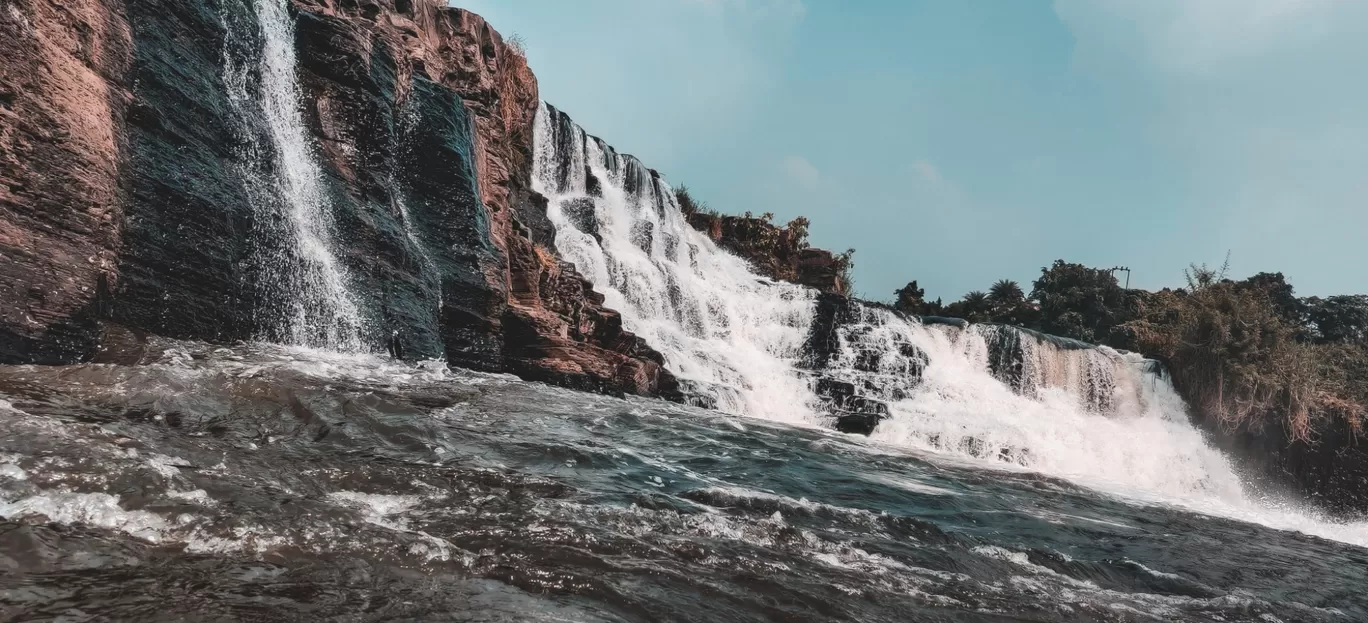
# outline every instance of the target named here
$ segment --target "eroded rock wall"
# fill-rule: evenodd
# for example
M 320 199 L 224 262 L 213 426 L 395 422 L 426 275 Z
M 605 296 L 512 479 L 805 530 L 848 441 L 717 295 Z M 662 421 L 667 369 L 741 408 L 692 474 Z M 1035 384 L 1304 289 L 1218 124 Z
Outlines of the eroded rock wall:
M 0 8 L 0 361 L 62 362 L 89 352 L 94 346 L 95 320 L 111 286 L 116 282 L 115 261 L 119 248 L 126 190 L 121 158 L 126 140 L 121 121 L 129 100 L 128 77 L 132 44 L 123 4 L 101 0 L 7 0 Z
M 848 295 L 845 275 L 847 259 L 824 249 L 809 247 L 806 241 L 806 231 L 792 226 L 779 226 L 766 219 L 748 216 L 723 215 L 709 212 L 695 212 L 685 214 L 691 226 L 707 235 L 721 247 L 747 260 L 757 272 L 771 278 L 807 286 L 825 293 Z
M 288 287 L 261 287 L 298 241 L 280 235 L 282 214 L 260 190 L 277 167 L 262 108 L 251 103 L 262 88 L 258 11 L 267 0 L 14 0 L 0 9 L 0 120 L 0 251 L 0 362 L 64 363 L 140 344 L 146 334 L 219 342 L 255 339 L 287 341 L 276 320 L 287 306 Z M 293 0 L 286 6 L 292 19 L 301 110 L 335 235 L 333 249 L 363 313 L 363 343 L 413 359 L 444 356 L 452 365 L 508 372 L 583 389 L 671 396 L 675 386 L 659 355 L 622 327 L 620 317 L 555 253 L 544 201 L 529 189 L 533 124 L 538 98 L 536 81 L 521 53 L 478 16 L 434 0 Z

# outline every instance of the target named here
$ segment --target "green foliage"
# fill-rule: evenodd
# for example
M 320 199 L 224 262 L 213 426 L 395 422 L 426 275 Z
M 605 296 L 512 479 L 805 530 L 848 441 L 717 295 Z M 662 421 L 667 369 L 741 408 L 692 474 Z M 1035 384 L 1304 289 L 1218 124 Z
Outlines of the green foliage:
M 1327 351 L 1299 340 L 1300 327 L 1285 318 L 1283 280 L 1262 279 L 1237 283 L 1224 279 L 1224 271 L 1195 266 L 1188 271 L 1188 291 L 1162 291 L 1149 297 L 1144 317 L 1128 322 L 1125 328 L 1135 349 L 1167 362 L 1179 389 L 1200 412 L 1226 426 L 1258 429 L 1270 424 L 1283 424 L 1292 440 L 1312 440 L 1319 423 L 1336 416 L 1348 418 L 1351 425 L 1358 426 L 1364 410 L 1347 389 L 1347 382 L 1333 380 Z
M 925 290 L 919 287 L 917 281 L 913 280 L 904 287 L 894 291 L 895 297 L 894 308 L 907 314 L 924 315 L 926 306 L 925 295 Z
M 902 288 L 895 291 L 895 299 L 894 308 L 904 313 L 921 316 L 938 316 L 944 314 L 945 310 L 940 298 L 933 302 L 925 300 L 925 289 L 918 287 L 918 282 L 914 280 Z
M 1368 346 L 1368 295 L 1341 295 L 1324 298 L 1312 297 L 1303 300 L 1302 304 L 1309 327 L 1310 338 L 1318 344 L 1342 344 Z
M 927 303 L 925 291 L 914 281 L 896 292 L 896 308 L 909 314 L 956 316 L 974 322 L 1000 322 L 1135 351 L 1165 361 L 1182 396 L 1205 417 L 1229 428 L 1283 426 L 1290 439 L 1311 442 L 1334 421 L 1346 424 L 1356 439 L 1368 417 L 1368 295 L 1299 298 L 1282 273 L 1260 273 L 1240 281 L 1228 280 L 1229 260 L 1219 267 L 1194 264 L 1184 272 L 1187 287 L 1150 292 L 1120 288 L 1112 271 L 1059 261 L 1042 270 L 1028 298 L 1017 283 L 1005 279 L 994 283 L 987 293 L 975 291 L 941 309 L 938 303 Z
M 674 189 L 675 198 L 681 212 L 686 218 L 694 214 L 707 214 L 716 216 L 717 212 L 710 209 L 706 203 L 695 198 L 691 194 L 687 186 L 681 184 Z
M 1296 297 L 1293 286 L 1287 282 L 1283 274 L 1262 272 L 1236 283 L 1237 288 L 1248 289 L 1256 289 L 1264 291 L 1279 315 L 1285 322 L 1292 326 L 1299 326 L 1304 323 L 1307 312 L 1305 303 Z
M 797 249 L 804 249 L 809 246 L 808 237 L 810 222 L 808 218 L 803 216 L 798 216 L 785 225 L 785 229 L 789 231 L 794 242 Z
M 1018 283 L 1014 281 L 1004 279 L 996 282 L 990 287 L 988 296 L 995 305 L 1015 305 L 1019 304 L 1025 300 L 1025 295 L 1022 289 Z
M 990 306 L 989 318 L 993 322 L 1021 326 L 1034 325 L 1037 317 L 1037 310 L 1027 299 L 1025 293 L 1017 282 L 1003 279 L 996 282 L 989 288 L 988 299 Z
M 1110 270 L 1091 268 L 1057 259 L 1050 267 L 1042 269 L 1041 277 L 1034 282 L 1031 298 L 1038 302 L 1039 329 L 1048 333 L 1091 342 L 1112 343 L 1112 328 L 1134 317 L 1138 306 L 1137 297 L 1121 287 Z
M 945 311 L 947 315 L 963 318 L 976 323 L 989 322 L 992 318 L 992 304 L 988 294 L 981 291 L 970 291 L 961 300 L 950 304 Z
M 855 248 L 850 248 L 845 251 L 835 256 L 836 265 L 840 287 L 840 291 L 847 294 L 853 294 L 855 285 L 853 275 L 853 270 L 855 266 L 853 259 L 855 252 Z

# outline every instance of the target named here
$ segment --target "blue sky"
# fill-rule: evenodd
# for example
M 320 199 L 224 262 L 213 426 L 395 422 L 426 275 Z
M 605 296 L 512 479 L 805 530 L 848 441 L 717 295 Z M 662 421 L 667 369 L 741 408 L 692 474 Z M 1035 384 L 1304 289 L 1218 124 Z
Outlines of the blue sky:
M 1057 257 L 1096 266 L 1129 265 L 1135 287 L 1179 285 L 1188 262 L 1220 264 L 1229 250 L 1233 276 L 1281 270 L 1304 296 L 1368 291 L 1368 54 L 1368 2 L 1324 0 L 892 0 L 888 1 L 742 0 L 456 0 L 508 35 L 522 36 L 544 99 L 565 110 L 586 129 L 649 164 L 722 212 L 809 216 L 814 245 L 837 250 L 855 247 L 857 291 L 881 300 L 912 278 L 947 302 L 1002 277 L 1028 284 Z

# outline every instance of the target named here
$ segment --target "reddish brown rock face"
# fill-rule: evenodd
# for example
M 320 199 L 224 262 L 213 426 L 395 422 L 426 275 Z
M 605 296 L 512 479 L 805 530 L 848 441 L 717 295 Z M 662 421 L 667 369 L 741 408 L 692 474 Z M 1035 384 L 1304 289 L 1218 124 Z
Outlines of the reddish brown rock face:
M 499 366 L 466 361 L 471 366 L 506 370 L 522 376 L 587 390 L 674 395 L 674 378 L 662 367 L 663 359 L 634 335 L 623 329 L 619 314 L 602 306 L 603 298 L 568 264 L 556 257 L 545 212 L 545 200 L 529 190 L 533 124 L 539 100 L 536 81 L 523 55 L 478 15 L 430 2 L 393 2 L 385 0 L 357 3 L 328 0 L 295 0 L 299 9 L 334 23 L 327 29 L 334 47 L 369 52 L 382 45 L 394 54 L 398 102 L 412 92 L 414 79 L 429 79 L 457 93 L 474 120 L 474 168 L 495 254 L 481 266 L 489 291 L 503 295 L 480 311 L 502 345 Z M 346 130 L 347 106 L 334 104 L 328 80 L 306 80 L 318 95 L 318 119 L 329 158 L 352 186 L 365 185 L 348 155 L 360 149 L 346 139 L 361 132 Z M 464 344 L 448 342 L 447 357 L 456 363 L 464 356 Z M 353 39 L 349 44 L 336 41 L 339 32 Z
M 103 335 L 121 343 L 147 333 L 211 341 L 274 338 L 260 320 L 274 302 L 254 288 L 262 215 L 246 188 L 270 172 L 243 166 L 244 142 L 261 124 L 231 102 L 221 65 L 229 47 L 252 66 L 255 13 L 250 0 L 16 0 L 0 9 L 0 344 L 0 362 L 68 362 L 93 355 Z M 524 57 L 480 17 L 435 0 L 291 0 L 302 103 L 338 228 L 337 252 L 371 318 L 367 342 L 418 357 L 445 355 L 453 365 L 504 371 L 583 389 L 670 395 L 675 384 L 658 355 L 628 331 L 583 278 L 556 256 L 543 200 L 529 189 L 537 83 Z
M 686 215 L 691 226 L 707 235 L 720 246 L 748 261 L 757 272 L 770 278 L 808 286 L 822 292 L 847 295 L 843 274 L 846 260 L 827 250 L 808 247 L 804 236 L 789 227 L 781 227 L 761 218 L 697 212 Z
M 130 52 L 129 32 L 119 3 L 96 0 L 17 0 L 0 7 L 0 114 L 0 361 L 14 359 L 57 362 L 91 349 L 89 326 L 93 321 L 98 294 L 113 282 L 121 219 L 120 155 L 123 137 L 119 123 L 127 96 L 123 83 Z

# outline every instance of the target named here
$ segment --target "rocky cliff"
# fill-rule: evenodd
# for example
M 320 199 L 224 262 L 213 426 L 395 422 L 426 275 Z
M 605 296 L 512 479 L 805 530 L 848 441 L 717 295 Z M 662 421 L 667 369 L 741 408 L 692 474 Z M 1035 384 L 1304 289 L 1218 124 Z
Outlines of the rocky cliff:
M 218 342 L 256 339 L 390 351 L 409 359 L 444 357 L 453 365 L 500 371 L 583 389 L 673 396 L 675 385 L 660 356 L 631 333 L 571 265 L 557 258 L 543 200 L 528 188 L 537 87 L 524 58 L 480 17 L 431 0 L 13 0 L 0 11 L 0 159 L 0 361 L 52 363 L 136 355 L 147 334 Z
M 848 294 L 847 272 L 850 258 L 829 251 L 808 246 L 806 238 L 807 219 L 801 217 L 786 226 L 776 225 L 766 218 L 728 215 L 692 210 L 683 205 L 690 226 L 707 235 L 721 247 L 747 260 L 759 273 L 772 278 L 811 287 L 825 293 Z
M 94 321 L 113 275 L 123 222 L 126 192 L 121 167 L 126 144 L 122 121 L 130 99 L 127 77 L 133 47 L 123 5 L 95 0 L 68 2 L 25 0 L 7 3 L 0 11 L 0 361 L 60 362 L 88 353 L 93 346 Z

